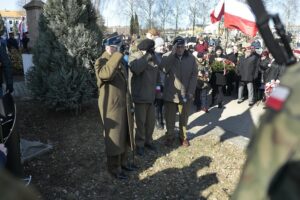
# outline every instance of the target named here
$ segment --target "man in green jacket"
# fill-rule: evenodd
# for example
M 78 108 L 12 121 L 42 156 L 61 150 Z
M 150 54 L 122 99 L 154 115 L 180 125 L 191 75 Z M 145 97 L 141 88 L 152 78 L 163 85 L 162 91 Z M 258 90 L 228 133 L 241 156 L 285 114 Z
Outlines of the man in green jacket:
M 140 51 L 135 53 L 130 60 L 130 69 L 132 73 L 131 86 L 133 102 L 134 102 L 135 106 L 136 132 L 135 138 L 136 150 L 138 155 L 143 156 L 144 154 L 144 147 L 148 148 L 151 150 L 156 150 L 152 143 L 152 135 L 154 130 L 155 122 L 155 108 L 154 104 L 155 98 L 155 90 L 158 78 L 158 68 L 154 52 L 154 41 L 150 39 L 145 39 L 137 46 Z
M 163 57 L 162 61 L 159 66 L 162 71 L 166 74 L 165 79 L 165 86 L 164 90 L 163 97 L 165 104 L 165 113 L 167 132 L 167 136 L 166 145 L 168 146 L 172 145 L 174 138 L 175 121 L 176 117 L 177 109 L 179 112 L 179 119 L 180 139 L 181 145 L 186 147 L 190 145 L 188 140 L 186 132 L 189 113 L 196 87 L 198 70 L 197 69 L 197 65 L 194 56 L 185 49 L 185 41 L 182 37 L 178 37 L 174 39 L 173 45 L 174 45 L 172 53 L 167 56 Z
M 119 179 L 126 179 L 127 177 L 123 170 L 130 171 L 134 169 L 127 164 L 127 148 L 129 144 L 133 150 L 133 124 L 132 105 L 128 88 L 128 78 L 126 69 L 122 62 L 123 55 L 118 50 L 121 40 L 119 35 L 105 40 L 105 51 L 100 58 L 96 61 L 95 68 L 96 75 L 99 94 L 99 101 L 98 101 L 101 118 L 104 127 L 105 147 L 106 145 L 107 162 L 108 172 L 113 176 Z

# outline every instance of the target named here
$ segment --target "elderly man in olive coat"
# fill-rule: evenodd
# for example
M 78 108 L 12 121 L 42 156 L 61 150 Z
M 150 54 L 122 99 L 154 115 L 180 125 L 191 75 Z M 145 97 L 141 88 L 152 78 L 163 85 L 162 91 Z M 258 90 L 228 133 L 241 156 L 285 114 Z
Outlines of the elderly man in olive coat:
M 178 110 L 179 114 L 179 118 L 180 140 L 182 146 L 187 147 L 190 145 L 187 136 L 187 125 L 189 113 L 196 87 L 198 71 L 196 61 L 193 55 L 185 49 L 185 40 L 181 37 L 175 38 L 173 43 L 174 47 L 172 52 L 163 57 L 162 61 L 159 65 L 160 69 L 165 73 L 165 86 L 163 96 L 165 108 L 165 113 L 167 132 L 167 136 L 166 145 L 168 146 L 172 145 L 174 138 L 174 133 L 176 114 Z
M 104 128 L 105 146 L 106 148 L 108 172 L 115 177 L 119 179 L 126 179 L 127 177 L 123 170 L 129 171 L 134 170 L 127 164 L 127 148 L 129 144 L 133 149 L 133 124 L 132 105 L 128 88 L 127 74 L 126 69 L 122 62 L 123 55 L 117 51 L 119 45 L 121 41 L 120 36 L 116 36 L 105 40 L 105 51 L 100 58 L 96 61 L 95 68 L 96 75 L 99 94 L 99 99 L 98 101 L 101 118 Z
M 155 122 L 155 110 L 154 103 L 156 94 L 155 89 L 158 81 L 158 77 L 159 73 L 156 59 L 154 52 L 154 41 L 150 39 L 145 39 L 137 46 L 140 51 L 139 51 L 130 56 L 130 71 L 132 72 L 131 87 L 133 101 L 135 105 L 136 132 L 135 139 L 136 149 L 138 155 L 143 156 L 144 154 L 144 147 L 145 147 L 151 150 L 155 150 L 155 147 L 152 143 L 152 135 L 154 130 Z

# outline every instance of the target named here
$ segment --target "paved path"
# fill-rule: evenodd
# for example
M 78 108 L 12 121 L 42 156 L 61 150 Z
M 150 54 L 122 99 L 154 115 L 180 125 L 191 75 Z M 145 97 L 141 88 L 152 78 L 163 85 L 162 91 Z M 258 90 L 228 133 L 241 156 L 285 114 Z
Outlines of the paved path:
M 259 125 L 259 121 L 260 117 L 265 111 L 263 103 L 258 103 L 251 107 L 248 106 L 247 100 L 240 104 L 237 104 L 237 100 L 232 97 L 225 97 L 225 108 L 220 110 L 217 106 L 210 108 L 209 113 L 205 113 L 202 111 L 198 112 L 194 111 L 194 113 L 190 115 L 188 125 L 188 137 L 191 139 L 195 137 L 200 136 L 206 134 L 215 134 L 220 137 L 220 141 L 231 140 L 238 145 L 240 145 L 244 148 L 247 144 L 250 137 L 251 137 L 253 129 Z

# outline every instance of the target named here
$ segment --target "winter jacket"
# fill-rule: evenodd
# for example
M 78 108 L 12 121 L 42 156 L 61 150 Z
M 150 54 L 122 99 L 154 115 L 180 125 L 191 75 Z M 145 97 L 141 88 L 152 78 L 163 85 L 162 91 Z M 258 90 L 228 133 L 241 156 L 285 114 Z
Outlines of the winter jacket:
M 213 71 L 212 73 L 210 82 L 213 86 L 215 85 L 222 86 L 226 85 L 226 75 L 225 77 L 224 72 L 223 70 L 221 71 L 217 71 L 219 72 Z M 217 55 L 213 55 L 209 58 L 209 62 L 210 66 L 214 61 L 215 63 L 215 59 L 218 58 L 218 56 Z M 219 58 L 225 58 L 225 57 L 222 53 L 219 57 Z
M 146 53 L 146 54 L 134 60 L 133 60 L 129 63 L 130 67 L 130 71 L 132 72 L 131 86 L 133 102 L 136 103 L 154 103 L 155 97 L 156 91 L 155 93 L 155 88 L 156 88 L 159 76 L 159 72 L 156 59 L 154 54 Z
M 205 63 L 201 63 L 197 60 L 198 67 L 198 71 L 197 86 L 198 89 L 208 89 L 210 86 L 209 82 L 211 77 L 211 68 L 207 65 Z
M 228 54 L 224 57 L 234 63 L 236 66 L 238 59 L 238 53 L 234 54 L 235 53 L 232 53 Z
M 203 44 L 197 44 L 195 47 L 195 51 L 200 52 L 198 53 L 203 53 L 207 51 L 208 49 L 208 45 L 205 41 Z
M 259 66 L 259 59 L 256 55 L 252 54 L 251 55 L 247 57 L 243 56 L 241 57 L 236 69 L 237 70 L 236 72 L 240 79 L 240 81 L 250 82 L 257 78 L 258 74 Z
M 159 65 L 160 69 L 165 73 L 165 79 L 163 99 L 166 101 L 177 103 L 183 102 L 183 99 L 189 96 L 191 97 L 195 92 L 197 81 L 197 75 L 198 73 L 196 59 L 192 54 L 187 51 L 186 50 L 181 58 L 171 53 L 168 54 L 162 58 L 162 62 Z
M 275 62 L 273 60 L 273 62 L 269 59 L 267 59 L 260 62 L 260 69 L 262 72 L 263 83 L 265 83 L 265 84 L 271 81 L 271 80 L 275 80 L 279 79 L 283 72 L 284 68 L 283 66 L 279 65 Z

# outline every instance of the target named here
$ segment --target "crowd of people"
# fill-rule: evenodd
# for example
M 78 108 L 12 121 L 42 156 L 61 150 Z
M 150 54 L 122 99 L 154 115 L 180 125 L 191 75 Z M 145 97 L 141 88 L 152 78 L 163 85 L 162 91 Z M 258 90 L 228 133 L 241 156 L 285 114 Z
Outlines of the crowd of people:
M 143 38 L 133 38 L 125 43 L 127 48 L 123 46 L 122 37 L 117 35 L 110 36 L 104 40 L 105 51 L 100 58 L 96 61 L 95 68 L 99 90 L 99 107 L 104 130 L 107 158 L 108 172 L 117 178 L 122 179 L 128 178 L 124 172 L 135 170 L 136 166 L 128 163 L 127 154 L 128 145 L 141 157 L 145 156 L 145 148 L 155 151 L 156 147 L 152 139 L 155 126 L 160 129 L 166 128 L 166 136 L 165 145 L 169 147 L 173 145 L 176 139 L 175 132 L 175 125 L 176 115 L 179 114 L 179 141 L 182 146 L 187 148 L 190 144 L 187 135 L 187 124 L 190 111 L 193 104 L 197 107 L 197 111 L 207 113 L 211 107 L 216 106 L 224 110 L 224 95 L 230 96 L 237 94 L 237 104 L 241 103 L 248 97 L 248 106 L 253 106 L 256 101 L 265 100 L 270 89 L 279 84 L 279 80 L 284 68 L 276 63 L 267 49 L 261 51 L 262 45 L 257 38 L 244 44 L 230 44 L 224 50 L 221 45 L 222 41 L 212 42 L 200 35 L 197 39 L 196 45 L 191 46 L 183 37 L 178 36 L 170 43 L 166 43 L 159 35 L 158 31 L 151 28 Z M 247 91 L 243 90 L 246 85 Z

